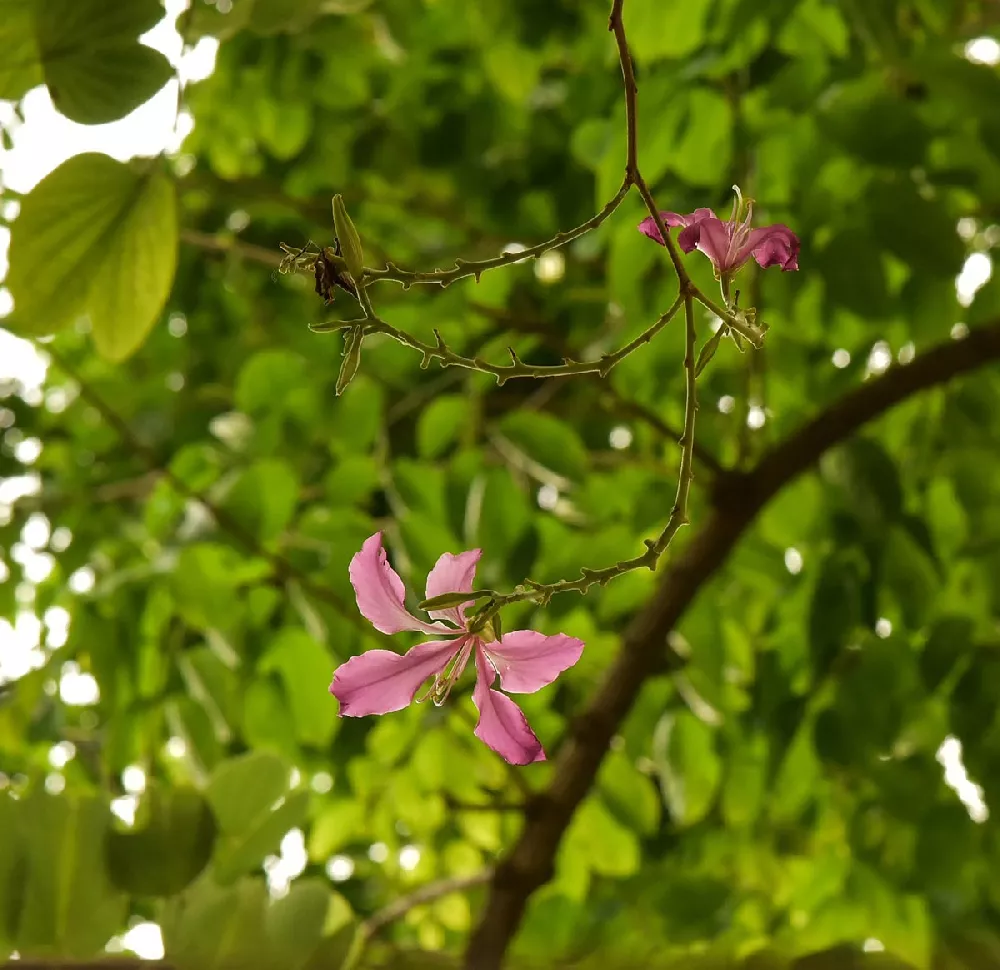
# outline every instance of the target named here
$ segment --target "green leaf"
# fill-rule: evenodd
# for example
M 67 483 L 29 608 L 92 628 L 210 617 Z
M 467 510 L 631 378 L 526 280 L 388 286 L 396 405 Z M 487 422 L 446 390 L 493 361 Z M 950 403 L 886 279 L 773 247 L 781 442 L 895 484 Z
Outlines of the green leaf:
M 288 758 L 295 758 L 299 753 L 295 724 L 287 701 L 278 684 L 269 679 L 254 679 L 246 690 L 243 707 L 243 731 L 246 741 L 253 747 L 276 752 Z
M 177 258 L 178 232 L 173 183 L 151 162 L 126 166 L 103 155 L 85 154 L 73 157 L 47 176 L 25 197 L 11 237 L 10 266 L 6 284 L 14 298 L 15 310 L 5 325 L 20 333 L 44 335 L 70 326 L 83 313 L 89 314 L 98 351 L 109 360 L 122 361 L 138 349 L 156 322 L 171 290 Z
M 922 163 L 931 135 L 910 104 L 886 93 L 886 89 L 879 82 L 866 78 L 861 82 L 843 86 L 821 118 L 821 122 L 833 139 L 850 152 L 873 164 L 908 169 Z
M 861 601 L 860 578 L 854 561 L 844 556 L 833 556 L 822 562 L 810 606 L 808 625 L 810 652 L 812 656 L 815 678 L 822 677 L 842 650 L 848 646 L 849 639 L 861 622 Z
M 953 279 L 961 268 L 966 249 L 954 228 L 955 218 L 940 201 L 930 201 L 921 196 L 912 180 L 897 179 L 873 181 L 867 192 L 865 204 L 875 240 L 887 251 L 892 253 L 907 263 L 922 276 L 941 276 Z
M 470 419 L 470 407 L 468 399 L 458 395 L 446 395 L 435 398 L 420 414 L 417 424 L 417 443 L 418 451 L 422 457 L 435 458 L 444 453 L 450 446 L 458 441 L 461 431 Z
M 235 382 L 235 402 L 240 409 L 255 416 L 290 410 L 294 412 L 293 404 L 307 383 L 305 358 L 291 351 L 279 349 L 269 349 L 252 354 L 241 369 Z
M 206 793 L 220 828 L 212 869 L 218 881 L 224 884 L 231 882 L 260 863 L 266 855 L 275 851 L 287 831 L 303 823 L 308 806 L 309 794 L 307 790 L 288 791 L 289 770 L 281 758 L 262 752 L 256 752 L 221 763 L 212 775 Z
M 335 666 L 334 660 L 320 643 L 303 630 L 287 627 L 275 637 L 260 663 L 260 671 L 276 671 L 281 676 L 296 727 L 297 738 L 303 743 L 321 746 L 329 742 L 337 723 L 336 706 L 327 689 Z
M 212 853 L 216 831 L 215 819 L 205 798 L 194 789 L 152 787 L 147 792 L 137 812 L 135 827 L 126 831 L 111 831 L 108 840 L 108 870 L 113 883 L 122 891 L 141 896 L 170 896 L 179 892 L 192 882 L 208 863 Z
M 576 430 L 568 423 L 550 414 L 542 412 L 514 411 L 500 422 L 501 433 L 529 458 L 550 470 L 571 479 L 581 479 L 585 473 L 588 463 L 587 451 Z
M 234 568 L 239 556 L 232 549 L 208 543 L 186 546 L 179 555 L 176 567 L 170 578 L 172 591 L 179 611 L 186 621 L 196 628 L 207 629 L 214 627 L 219 618 L 238 615 L 239 608 L 235 585 L 237 578 Z
M 347 506 L 363 503 L 380 485 L 380 474 L 378 464 L 370 455 L 346 455 L 339 459 L 325 480 L 325 487 L 329 502 L 336 506 Z
M 78 958 L 86 957 L 103 948 L 110 936 L 118 930 L 126 911 L 125 898 L 112 887 L 106 874 L 105 853 L 111 815 L 107 803 L 96 797 L 57 797 L 36 792 L 25 802 L 21 822 L 26 862 L 26 877 L 17 943 L 18 950 L 24 955 L 46 953 Z
M 809 720 L 800 725 L 786 751 L 774 779 L 769 798 L 769 817 L 779 824 L 794 821 L 818 793 L 816 787 L 820 777 L 820 767 L 812 742 L 813 724 Z
M 173 68 L 161 53 L 138 43 L 138 38 L 161 19 L 163 12 L 157 0 L 134 0 L 124 5 L 107 4 L 100 0 L 5 0 L 0 23 L 0 45 L 10 66 L 0 68 L 0 98 L 19 99 L 29 87 L 45 82 L 55 107 L 73 121 L 83 124 L 103 124 L 123 117 L 150 98 L 173 76 Z
M 767 781 L 768 751 L 766 738 L 760 734 L 753 734 L 742 739 L 733 749 L 728 761 L 721 797 L 721 808 L 726 824 L 735 828 L 752 825 L 756 820 L 764 802 Z
M 162 921 L 166 958 L 178 966 L 196 968 L 200 970 L 234 970 L 241 967 L 269 966 L 270 948 L 266 930 L 267 889 L 263 880 L 246 878 L 230 887 L 219 886 L 211 878 L 203 877 L 181 895 L 168 901 Z
M 635 834 L 618 822 L 599 797 L 590 797 L 583 802 L 571 822 L 563 851 L 565 855 L 580 854 L 589 869 L 607 876 L 622 878 L 631 875 L 639 868 L 640 862 L 639 844 Z
M 915 629 L 921 626 L 934 604 L 941 582 L 934 565 L 925 551 L 904 528 L 897 526 L 890 531 L 883 554 L 883 576 L 884 586 L 892 595 L 901 608 L 904 620 L 908 628 Z
M 837 233 L 823 249 L 818 267 L 824 278 L 828 300 L 866 319 L 877 318 L 887 314 L 889 307 L 888 285 L 879 249 L 863 229 L 852 228 Z
M 932 627 L 920 655 L 919 666 L 923 682 L 928 691 L 936 690 L 954 670 L 959 662 L 967 659 L 973 647 L 974 624 L 969 617 L 958 615 L 947 615 L 940 618 Z
M 704 87 L 694 87 L 687 95 L 688 124 L 679 145 L 671 152 L 670 167 L 683 179 L 690 184 L 707 186 L 717 184 L 729 168 L 732 151 L 732 129 L 733 119 L 732 108 L 722 94 Z
M 258 818 L 254 826 L 239 837 L 224 837 L 218 841 L 213 866 L 216 878 L 222 884 L 226 884 L 259 865 L 267 855 L 276 853 L 282 839 L 291 829 L 304 824 L 308 809 L 310 794 L 308 790 L 300 789 L 287 795 L 274 808 Z
M 715 749 L 715 734 L 711 727 L 687 711 L 665 714 L 654 732 L 653 743 L 653 757 L 659 777 L 663 795 L 674 822 L 679 828 L 689 827 L 702 819 L 712 806 L 722 775 L 721 763 Z
M 824 477 L 835 484 L 841 490 L 850 509 L 871 530 L 881 529 L 901 516 L 903 502 L 899 474 L 895 464 L 882 445 L 869 438 L 859 438 L 826 453 L 821 462 L 821 470 Z
M 662 58 L 683 58 L 695 51 L 703 42 L 708 17 L 713 5 L 711 0 L 632 0 L 624 6 L 624 20 L 633 53 L 639 63 L 650 63 Z
M 23 898 L 25 871 L 24 844 L 21 819 L 23 803 L 15 800 L 5 793 L 0 798 L 0 958 L 5 958 L 16 945 L 16 938 Z
M 0 66 L 0 99 L 17 101 L 32 88 L 45 83 L 35 32 L 35 0 L 4 0 L 0 9 L 0 48 L 4 53 Z
M 222 762 L 213 772 L 206 794 L 222 833 L 226 835 L 243 835 L 288 791 L 289 769 L 282 759 L 267 753 L 255 752 Z
M 613 750 L 605 759 L 598 778 L 598 786 L 604 800 L 617 818 L 641 834 L 650 835 L 656 832 L 660 821 L 660 801 L 653 783 L 647 776 L 643 775 L 623 752 Z
M 299 496 L 299 482 L 291 465 L 276 458 L 267 458 L 252 464 L 242 475 L 225 497 L 224 506 L 244 527 L 263 542 L 268 543 L 278 538 L 292 520 Z
M 334 896 L 329 889 L 321 880 L 314 878 L 299 879 L 291 886 L 287 895 L 274 901 L 268 908 L 265 921 L 267 935 L 276 954 L 280 954 L 281 966 L 294 970 L 304 966 L 319 945 L 325 931 Z

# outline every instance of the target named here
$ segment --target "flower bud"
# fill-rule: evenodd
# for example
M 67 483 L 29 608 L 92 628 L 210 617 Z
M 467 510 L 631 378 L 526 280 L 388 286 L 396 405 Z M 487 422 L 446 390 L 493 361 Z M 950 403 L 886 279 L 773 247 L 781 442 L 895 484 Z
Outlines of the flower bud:
M 363 327 L 355 326 L 348 331 L 345 337 L 345 343 L 344 358 L 337 381 L 335 391 L 336 395 L 340 396 L 356 375 L 360 365 L 363 336 Z
M 341 194 L 333 196 L 333 211 L 335 231 L 340 244 L 342 256 L 352 277 L 357 282 L 361 281 L 363 274 L 363 252 L 359 235 L 347 212 Z

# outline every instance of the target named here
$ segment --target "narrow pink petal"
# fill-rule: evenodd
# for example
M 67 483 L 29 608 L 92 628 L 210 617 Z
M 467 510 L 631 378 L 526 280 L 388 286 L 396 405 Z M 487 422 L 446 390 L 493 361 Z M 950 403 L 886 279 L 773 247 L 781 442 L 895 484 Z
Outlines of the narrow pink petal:
M 800 243 L 796 234 L 782 223 L 755 229 L 750 233 L 746 246 L 748 259 L 750 252 L 763 269 L 776 264 L 784 271 L 798 270 L 798 258 Z
M 545 754 L 540 742 L 528 724 L 526 717 L 518 706 L 506 696 L 489 688 L 496 675 L 481 647 L 476 650 L 477 679 L 472 700 L 481 714 L 474 733 L 477 737 L 511 764 L 522 765 L 545 760 Z
M 704 208 L 699 208 L 689 215 L 682 215 L 674 212 L 660 211 L 660 216 L 666 226 L 673 227 L 682 226 L 686 227 L 695 225 L 708 218 L 715 218 L 714 212 L 710 209 Z M 654 219 L 650 216 L 643 220 L 638 226 L 639 231 L 659 244 L 665 245 Z M 690 253 L 690 248 L 685 250 Z
M 532 693 L 554 681 L 558 675 L 573 665 L 580 659 L 584 646 L 581 640 L 561 634 L 549 636 L 530 630 L 508 632 L 497 642 L 485 645 L 484 649 L 500 677 L 502 690 L 517 693 Z
M 474 549 L 458 554 L 443 553 L 427 576 L 425 599 L 451 592 L 464 592 L 472 590 L 477 564 L 481 556 L 481 549 Z M 430 611 L 429 615 L 436 619 L 447 619 L 463 627 L 466 603 L 461 606 L 438 611 Z
M 732 271 L 736 267 L 729 251 L 731 239 L 730 231 L 726 224 L 717 219 L 707 219 L 699 223 L 700 234 L 696 244 L 698 249 L 711 259 L 718 272 L 723 273 Z
M 427 679 L 443 670 L 451 658 L 462 646 L 461 640 L 429 641 L 416 645 L 403 656 L 387 650 L 376 649 L 351 658 L 336 670 L 329 690 L 340 702 L 339 715 L 344 716 L 360 716 L 389 713 L 400 710 L 411 703 L 416 692 Z
M 376 533 L 365 541 L 361 549 L 352 559 L 349 570 L 350 578 L 355 591 L 359 611 L 381 632 L 389 635 L 408 630 L 425 632 L 433 634 L 444 632 L 447 628 L 442 624 L 430 624 L 411 615 L 404 606 L 405 590 L 402 580 L 389 564 L 382 543 L 382 533 Z

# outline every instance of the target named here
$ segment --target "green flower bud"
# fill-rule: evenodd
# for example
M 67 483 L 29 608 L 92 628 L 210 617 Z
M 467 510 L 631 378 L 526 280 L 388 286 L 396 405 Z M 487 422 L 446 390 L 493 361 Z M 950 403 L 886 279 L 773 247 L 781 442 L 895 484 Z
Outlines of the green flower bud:
M 488 598 L 496 595 L 494 590 L 478 590 L 465 592 L 448 592 L 425 600 L 419 603 L 419 607 L 424 610 L 441 610 L 456 607 L 468 602 L 479 599 Z
M 345 337 L 345 343 L 344 358 L 337 381 L 335 391 L 336 395 L 340 396 L 357 374 L 360 364 L 363 339 L 363 327 L 355 326 L 348 331 Z
M 341 194 L 333 196 L 333 211 L 335 231 L 341 247 L 341 252 L 349 272 L 357 283 L 361 280 L 363 273 L 363 252 L 359 235 L 347 212 Z

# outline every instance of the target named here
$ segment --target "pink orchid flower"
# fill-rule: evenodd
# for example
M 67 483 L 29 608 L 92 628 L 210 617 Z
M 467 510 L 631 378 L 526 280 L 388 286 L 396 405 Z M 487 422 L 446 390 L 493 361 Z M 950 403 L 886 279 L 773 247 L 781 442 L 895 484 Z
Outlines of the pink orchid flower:
M 734 275 L 752 256 L 763 269 L 776 264 L 784 271 L 798 270 L 799 238 L 786 225 L 779 224 L 751 229 L 753 200 L 744 200 L 738 187 L 734 186 L 737 196 L 730 219 L 726 222 L 718 219 L 712 209 L 700 208 L 687 216 L 665 211 L 659 213 L 666 227 L 684 226 L 678 237 L 678 245 L 686 254 L 697 248 L 710 258 L 715 268 L 716 276 L 721 278 Z M 649 216 L 638 225 L 639 231 L 664 246 L 664 241 L 654 219 Z
M 498 675 L 504 691 L 530 694 L 549 684 L 580 659 L 584 642 L 565 635 L 546 636 L 531 630 L 510 632 L 495 640 L 490 627 L 472 633 L 464 610 L 469 602 L 428 613 L 435 622 L 425 622 L 406 611 L 404 584 L 387 560 L 380 532 L 368 538 L 350 564 L 350 576 L 360 612 L 383 634 L 416 631 L 452 639 L 435 639 L 415 645 L 404 656 L 389 650 L 374 649 L 348 660 L 336 670 L 329 691 L 340 701 L 340 716 L 361 716 L 394 712 L 410 704 L 425 681 L 435 678 L 428 695 L 440 705 L 474 653 L 477 680 L 472 698 L 480 714 L 474 735 L 512 764 L 522 765 L 546 759 L 542 746 L 517 704 L 491 686 Z M 452 592 L 471 592 L 481 549 L 455 554 L 443 553 L 427 577 L 426 599 Z

